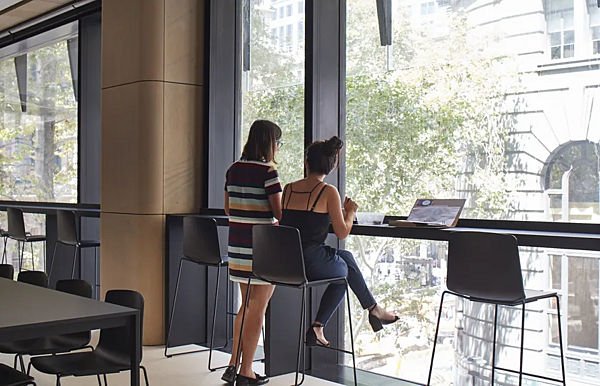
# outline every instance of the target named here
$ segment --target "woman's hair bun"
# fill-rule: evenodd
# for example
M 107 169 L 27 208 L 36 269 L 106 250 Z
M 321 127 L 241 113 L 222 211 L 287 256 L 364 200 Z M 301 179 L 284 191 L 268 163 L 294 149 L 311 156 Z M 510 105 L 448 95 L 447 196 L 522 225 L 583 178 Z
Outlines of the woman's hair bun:
M 331 157 L 337 155 L 339 151 L 343 148 L 344 143 L 343 142 L 339 137 L 335 136 L 334 136 L 329 139 L 325 141 L 324 140 L 324 145 L 323 149 L 326 156 Z

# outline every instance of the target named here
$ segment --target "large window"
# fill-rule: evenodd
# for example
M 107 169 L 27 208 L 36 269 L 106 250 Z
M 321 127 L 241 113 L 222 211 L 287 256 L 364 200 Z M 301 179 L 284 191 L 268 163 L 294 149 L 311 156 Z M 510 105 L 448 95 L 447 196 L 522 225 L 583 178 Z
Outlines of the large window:
M 563 0 L 539 2 L 538 17 L 519 6 L 504 2 L 502 12 L 490 3 L 472 1 L 472 6 L 460 9 L 451 6 L 444 12 L 434 12 L 428 2 L 392 1 L 392 46 L 381 46 L 379 23 L 375 1 L 347 0 L 347 51 L 346 192 L 365 210 L 405 216 L 417 197 L 454 197 L 468 200 L 462 218 L 599 223 L 600 111 L 593 101 L 597 101 L 599 71 L 588 64 L 592 49 L 576 50 L 577 39 L 594 42 L 594 29 L 583 23 L 589 9 L 584 1 Z M 445 285 L 446 249 L 445 243 L 352 236 L 345 245 L 355 256 L 378 301 L 402 313 L 401 323 L 375 335 L 365 323 L 365 313 L 354 303 L 351 315 L 359 330 L 356 334 L 360 368 L 417 382 L 426 382 L 439 297 Z M 523 275 L 528 289 L 555 289 L 562 292 L 568 376 L 575 385 L 578 381 L 598 384 L 598 253 L 521 248 Z M 484 384 L 492 351 L 482 333 L 491 314 L 488 308 L 449 299 L 444 308 L 434 372 L 434 384 Z M 535 332 L 525 337 L 531 346 L 525 361 L 534 365 L 530 370 L 557 376 L 557 337 L 555 304 L 543 304 L 544 319 L 531 312 Z M 502 315 L 506 328 L 499 334 L 509 341 L 515 337 L 512 326 L 519 324 L 519 314 L 505 309 Z M 512 368 L 517 352 L 502 346 L 498 353 L 501 366 Z M 564 61 L 551 60 L 572 57 L 581 60 L 581 67 L 565 68 Z M 514 379 L 504 373 L 500 378 L 510 384 Z M 410 9 L 421 9 L 416 16 Z
M 76 92 L 77 88 L 77 33 L 61 34 L 60 38 L 42 42 L 38 39 L 18 44 L 28 48 L 24 50 L 8 47 L 0 51 L 0 200 L 34 201 L 76 203 L 78 199 L 77 194 L 78 168 L 78 105 Z
M 278 124 L 283 132 L 283 146 L 276 157 L 280 174 L 283 182 L 287 183 L 303 177 L 304 131 L 304 13 L 295 13 L 284 20 L 274 20 L 268 16 L 274 11 L 268 0 L 250 0 L 250 21 L 244 25 L 244 33 L 250 34 L 249 45 L 245 50 L 250 55 L 244 58 L 247 65 L 243 73 L 242 135 L 238 143 L 241 150 L 246 140 L 252 122 L 257 119 L 269 119 Z M 278 35 L 268 32 L 278 30 Z M 295 23 L 299 28 L 292 28 Z

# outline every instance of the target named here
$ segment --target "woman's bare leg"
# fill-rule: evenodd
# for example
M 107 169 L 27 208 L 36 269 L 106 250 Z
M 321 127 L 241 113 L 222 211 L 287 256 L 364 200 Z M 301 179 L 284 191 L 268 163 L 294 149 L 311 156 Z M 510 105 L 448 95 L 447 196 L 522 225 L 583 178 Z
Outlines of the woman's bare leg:
M 229 362 L 229 366 L 234 366 L 236 361 L 236 357 L 238 354 L 238 345 L 240 333 L 241 325 L 245 304 L 244 304 L 248 287 L 248 285 L 243 283 L 239 283 L 241 292 L 241 304 L 237 314 L 234 321 L 233 339 L 232 354 Z M 243 339 L 240 349 L 243 353 Z
M 247 307 L 247 312 L 242 335 L 242 346 L 243 344 L 241 367 L 238 374 L 250 378 L 255 378 L 252 368 L 255 353 L 260 336 L 266 309 L 276 286 L 268 285 L 251 285 L 249 301 Z

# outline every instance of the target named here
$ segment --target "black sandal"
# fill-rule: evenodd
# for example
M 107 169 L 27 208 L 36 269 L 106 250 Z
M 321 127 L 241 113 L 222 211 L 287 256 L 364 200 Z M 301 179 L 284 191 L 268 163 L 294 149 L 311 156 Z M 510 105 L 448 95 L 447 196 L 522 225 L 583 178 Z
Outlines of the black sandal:
M 305 339 L 307 347 L 308 346 L 319 346 L 328 347 L 330 346 L 330 342 L 325 343 L 318 339 L 314 330 L 314 328 L 324 328 L 324 325 L 315 323 L 307 330 Z
M 262 376 L 254 372 L 255 378 L 250 378 L 240 375 L 237 376 L 236 384 L 237 386 L 256 385 L 263 385 L 269 382 L 269 377 L 267 376 Z
M 377 332 L 383 329 L 383 325 L 387 325 L 392 324 L 398 321 L 399 320 L 399 316 L 395 315 L 393 320 L 382 320 L 372 314 L 372 312 L 378 304 L 376 304 L 369 309 L 369 315 L 368 319 L 371 326 L 374 332 Z

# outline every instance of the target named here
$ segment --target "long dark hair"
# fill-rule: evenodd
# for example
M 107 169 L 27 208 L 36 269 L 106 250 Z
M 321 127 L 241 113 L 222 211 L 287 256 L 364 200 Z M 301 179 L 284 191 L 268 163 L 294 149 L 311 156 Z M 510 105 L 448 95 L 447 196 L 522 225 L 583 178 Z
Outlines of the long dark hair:
M 281 138 L 282 132 L 278 125 L 268 120 L 255 120 L 251 126 L 247 141 L 243 149 L 242 158 L 249 161 L 260 161 L 269 162 L 274 161 L 275 142 Z
M 338 136 L 334 136 L 327 140 L 313 142 L 308 148 L 306 154 L 306 161 L 308 165 L 309 172 L 327 175 L 335 168 L 339 165 L 339 154 L 344 145 L 343 141 Z

